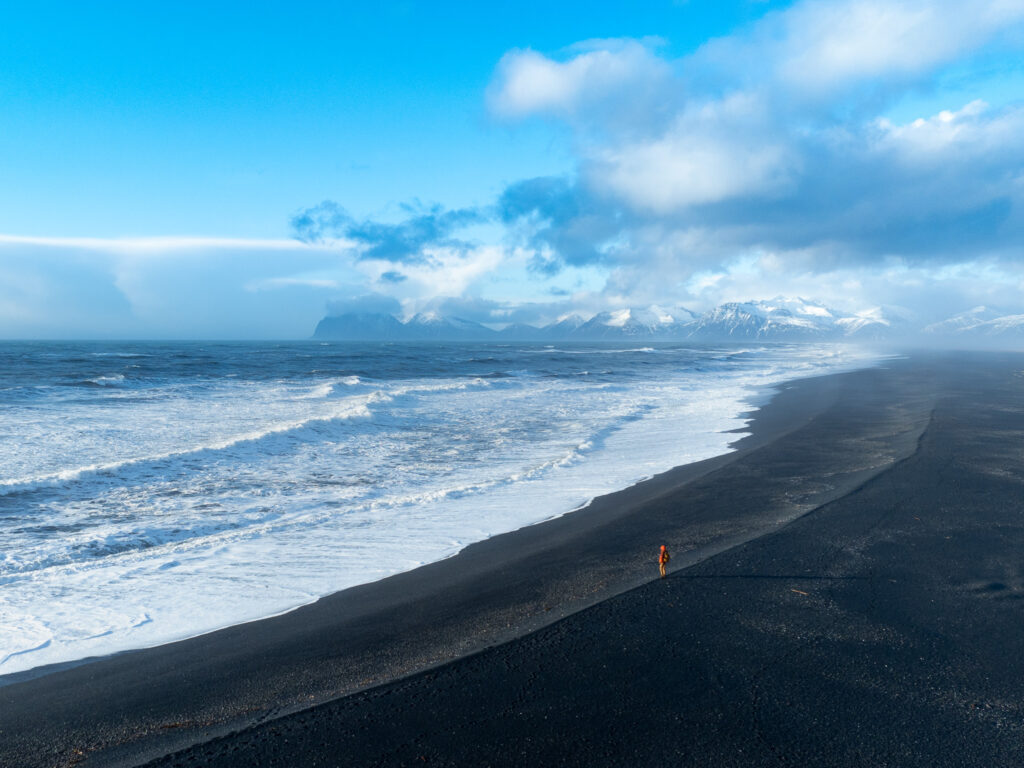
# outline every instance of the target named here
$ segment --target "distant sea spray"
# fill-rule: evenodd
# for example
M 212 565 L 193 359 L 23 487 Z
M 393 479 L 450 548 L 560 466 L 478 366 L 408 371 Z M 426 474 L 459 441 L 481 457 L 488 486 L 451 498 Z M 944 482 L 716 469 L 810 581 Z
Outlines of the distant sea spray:
M 212 344 L 0 343 L 0 675 L 47 664 L 166 642 L 292 609 L 331 592 L 450 556 L 467 544 L 583 507 L 593 498 L 670 468 L 725 452 L 754 402 L 770 387 L 788 379 L 870 364 L 873 358 L 850 347 L 817 346 L 638 344 L 368 344 L 308 342 Z

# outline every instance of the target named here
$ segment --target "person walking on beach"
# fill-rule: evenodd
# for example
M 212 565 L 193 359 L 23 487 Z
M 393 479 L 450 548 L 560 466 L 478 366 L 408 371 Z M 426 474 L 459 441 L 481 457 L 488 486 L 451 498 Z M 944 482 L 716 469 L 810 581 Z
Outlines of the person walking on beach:
M 660 578 L 666 578 L 666 567 L 670 559 L 670 555 L 665 545 L 661 545 L 660 551 L 658 559 L 659 566 Z

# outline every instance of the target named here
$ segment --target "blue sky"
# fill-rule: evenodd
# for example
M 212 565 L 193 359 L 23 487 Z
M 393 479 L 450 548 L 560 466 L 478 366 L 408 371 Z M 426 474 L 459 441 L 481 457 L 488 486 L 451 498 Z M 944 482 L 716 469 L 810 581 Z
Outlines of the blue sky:
M 491 323 L 548 321 L 568 312 L 654 304 L 702 309 L 722 301 L 798 293 L 855 310 L 888 304 L 925 317 L 986 302 L 1021 311 L 1021 205 L 1024 194 L 1024 3 L 1017 0 L 729 2 L 640 3 L 164 3 L 38 3 L 0 9 L 0 338 L 293 338 L 307 336 L 324 312 L 375 305 L 405 314 L 436 308 Z

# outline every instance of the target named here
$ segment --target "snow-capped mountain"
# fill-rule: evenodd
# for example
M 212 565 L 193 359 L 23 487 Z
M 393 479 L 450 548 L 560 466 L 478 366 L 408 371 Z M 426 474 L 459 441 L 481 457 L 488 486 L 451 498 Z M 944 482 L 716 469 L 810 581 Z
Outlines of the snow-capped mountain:
M 460 318 L 450 318 L 434 313 L 416 315 L 407 322 L 402 322 L 390 314 L 354 313 L 327 317 L 323 318 L 317 326 L 312 338 L 345 341 L 401 341 L 424 340 L 453 341 L 482 341 L 497 337 L 497 332 L 478 323 Z
M 972 331 L 989 322 L 998 320 L 1007 314 L 1006 313 L 986 306 L 978 306 L 969 310 L 962 312 L 942 321 L 926 326 L 923 331 L 930 334 L 954 334 Z
M 511 324 L 498 332 L 473 321 L 430 313 L 418 314 L 404 323 L 389 315 L 350 314 L 324 318 L 317 327 L 313 337 L 319 339 L 376 341 L 393 340 L 479 341 L 494 340 L 518 341 L 565 340 L 678 340 L 686 337 L 695 315 L 682 308 L 667 311 L 653 305 L 647 308 L 627 308 L 601 313 L 586 321 L 578 315 L 572 314 L 541 328 L 524 324 Z
M 574 313 L 543 327 L 515 323 L 497 331 L 474 321 L 425 312 L 403 322 L 388 314 L 353 314 L 325 317 L 318 325 L 313 338 L 355 341 L 407 341 L 424 340 L 447 341 L 686 341 L 712 343 L 755 340 L 770 342 L 833 341 L 898 342 L 943 344 L 1024 345 L 1024 314 L 1012 314 L 981 306 L 920 329 L 906 310 L 893 307 L 873 307 L 854 313 L 843 313 L 812 300 L 781 297 L 766 301 L 735 302 L 723 304 L 698 316 L 683 308 L 626 307 L 599 313 L 587 320 Z
M 872 308 L 853 315 L 845 315 L 820 303 L 798 298 L 777 297 L 773 300 L 723 304 L 701 315 L 692 326 L 688 335 L 689 339 L 713 341 L 752 339 L 779 341 L 802 341 L 848 339 L 884 339 L 903 325 L 903 320 L 893 311 L 880 308 Z
M 1016 336 L 1024 339 L 1024 314 L 1017 314 L 997 318 L 984 322 L 972 330 L 979 332 L 991 337 L 996 336 Z
M 884 340 L 912 335 L 914 331 L 914 319 L 911 313 L 901 308 L 889 307 L 872 307 L 847 316 L 838 317 L 834 320 L 846 338 L 860 340 Z
M 540 330 L 543 337 L 553 339 L 561 339 L 566 338 L 577 331 L 586 322 L 583 317 L 577 314 L 570 314 L 559 319 L 555 322 L 546 326 Z
M 677 309 L 670 312 L 655 305 L 644 309 L 628 308 L 599 313 L 571 333 L 572 338 L 600 340 L 605 339 L 673 339 L 685 334 L 684 327 L 693 321 L 694 315 L 686 309 Z
M 1024 314 L 1006 314 L 999 310 L 984 306 L 979 306 L 938 323 L 927 326 L 923 331 L 928 335 L 961 343 L 967 341 L 986 345 L 1024 342 Z
M 760 339 L 765 340 L 793 341 L 825 339 L 834 326 L 833 317 L 814 314 L 795 315 L 789 308 L 770 302 L 755 302 L 737 303 L 733 302 L 722 305 L 701 315 L 689 328 L 688 338 L 711 341 Z
M 767 312 L 786 310 L 793 316 L 802 318 L 824 320 L 837 317 L 837 313 L 833 310 L 818 302 L 801 298 L 793 298 L 778 296 L 770 300 L 764 301 L 747 302 L 748 304 L 762 307 Z
M 443 316 L 435 312 L 417 314 L 404 324 L 407 332 L 411 338 L 420 339 L 445 340 L 461 340 L 470 341 L 491 339 L 497 335 L 495 331 L 479 323 L 461 318 Z

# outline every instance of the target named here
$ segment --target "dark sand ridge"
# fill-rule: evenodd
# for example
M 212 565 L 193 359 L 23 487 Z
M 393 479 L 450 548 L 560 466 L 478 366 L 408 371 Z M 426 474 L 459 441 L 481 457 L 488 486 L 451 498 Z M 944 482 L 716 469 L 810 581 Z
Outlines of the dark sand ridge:
M 523 702 L 555 695 L 549 713 L 576 714 L 559 725 L 565 746 L 591 745 L 562 755 L 567 763 L 600 759 L 612 736 L 623 750 L 630 746 L 622 723 L 648 722 L 625 759 L 633 754 L 660 755 L 661 729 L 683 733 L 678 722 L 687 722 L 679 685 L 705 690 L 705 653 L 714 633 L 705 636 L 692 619 L 718 609 L 743 622 L 729 648 L 748 640 L 750 621 L 756 622 L 759 605 L 779 610 L 772 594 L 809 603 L 808 572 L 788 568 L 777 580 L 745 577 L 723 582 L 745 596 L 770 591 L 748 601 L 742 621 L 728 606 L 728 591 L 715 578 L 703 583 L 696 576 L 722 562 L 789 535 L 836 505 L 820 508 L 832 498 L 843 505 L 906 468 L 934 404 L 963 409 L 958 387 L 989 394 L 967 400 L 988 411 L 1004 407 L 1021 386 L 1009 373 L 1020 358 L 972 358 L 966 370 L 963 362 L 895 363 L 890 370 L 861 372 L 795 383 L 760 413 L 742 452 L 668 473 L 648 483 L 598 501 L 586 511 L 472 546 L 455 558 L 365 587 L 349 590 L 282 617 L 230 629 L 185 642 L 109 658 L 0 688 L 0 762 L 11 765 L 64 765 L 80 757 L 85 765 L 133 765 L 147 757 L 270 718 L 500 642 L 646 581 L 654 574 L 653 554 L 665 539 L 676 551 L 674 569 L 705 561 L 662 582 L 639 588 L 525 638 L 420 676 L 279 719 L 196 751 L 249 745 L 260 757 L 281 747 L 272 735 L 276 729 L 333 722 L 337 726 L 317 742 L 337 761 L 316 764 L 373 764 L 382 745 L 422 748 L 436 759 L 445 754 L 445 737 L 431 746 L 429 728 L 418 745 L 412 742 L 427 720 L 439 729 L 452 722 L 462 735 L 454 761 L 519 762 L 523 736 L 535 733 L 537 752 L 559 761 L 545 730 L 526 716 L 517 717 L 517 699 L 503 704 L 500 697 L 520 692 Z M 676 660 L 669 664 L 674 731 L 648 709 L 641 694 L 654 695 L 661 682 L 595 688 L 595 671 L 611 669 L 608 681 L 642 680 L 644 659 Z M 544 658 L 533 659 L 543 673 L 522 678 L 522 688 L 501 680 L 483 687 L 483 700 L 472 700 L 482 670 L 529 671 L 531 648 L 545 657 L 561 658 L 549 648 L 536 647 L 568 631 L 573 662 L 545 670 Z M 640 623 L 619 626 L 620 635 L 594 631 L 595 621 L 627 606 L 656 610 Z M 335 720 L 338 712 L 352 712 L 356 722 L 375 706 L 376 737 Z M 659 603 L 672 594 L 680 620 L 655 632 Z M 731 724 L 737 734 L 758 729 L 723 705 L 717 710 L 720 723 Z M 307 743 L 302 754 L 282 757 L 276 764 L 313 764 L 318 751 Z M 818 513 L 755 541 L 758 535 L 817 507 Z M 506 737 L 503 748 L 474 754 L 495 732 Z M 1002 482 L 1018 494 L 1017 467 Z M 388 696 L 406 685 L 419 695 Z M 448 687 L 434 685 L 438 676 L 457 680 Z M 697 584 L 692 594 L 677 594 L 683 584 Z M 718 667 L 710 679 L 729 679 Z M 1005 454 L 1004 461 L 1019 460 L 1019 452 Z M 677 663 L 689 654 L 694 667 Z

